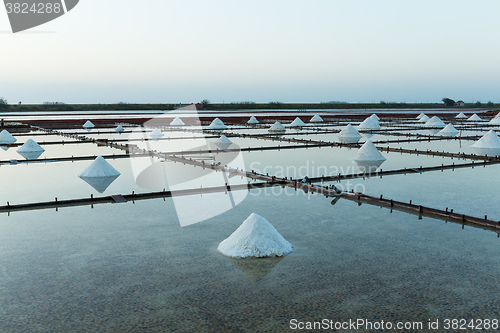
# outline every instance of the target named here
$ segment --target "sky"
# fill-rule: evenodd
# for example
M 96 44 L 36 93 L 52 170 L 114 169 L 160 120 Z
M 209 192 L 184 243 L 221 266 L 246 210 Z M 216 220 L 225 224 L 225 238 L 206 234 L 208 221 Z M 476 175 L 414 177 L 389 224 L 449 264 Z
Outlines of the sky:
M 439 102 L 445 97 L 468 102 L 500 102 L 500 46 L 498 42 L 500 30 L 500 1 L 496 0 L 404 0 L 251 0 L 191 0 L 173 1 L 81 0 L 73 10 L 55 20 L 21 33 L 12 34 L 5 8 L 0 10 L 0 95 L 10 102 L 27 104 L 49 102 L 80 103 L 190 103 L 208 99 L 213 103 L 249 101 L 259 102 L 310 103 L 333 101 L 358 102 Z

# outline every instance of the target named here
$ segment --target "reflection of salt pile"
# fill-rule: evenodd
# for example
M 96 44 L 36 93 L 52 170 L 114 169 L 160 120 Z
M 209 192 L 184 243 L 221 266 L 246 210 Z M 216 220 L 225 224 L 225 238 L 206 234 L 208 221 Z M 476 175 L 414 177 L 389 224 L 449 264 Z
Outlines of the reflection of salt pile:
M 439 135 L 448 136 L 456 136 L 459 132 L 451 123 L 447 125 L 442 129 L 442 130 L 438 132 Z
M 356 157 L 353 160 L 357 163 L 358 167 L 362 172 L 369 173 L 374 172 L 386 159 L 376 148 L 372 141 L 368 140 L 359 150 Z
M 218 130 L 222 130 L 227 129 L 227 127 L 223 122 L 223 121 L 218 118 L 215 118 L 212 122 L 208 127 L 208 129 Z
M 90 185 L 100 193 L 103 193 L 107 188 L 120 174 L 117 170 L 110 165 L 102 156 L 99 156 L 84 170 L 78 176 Z
M 116 132 L 119 133 L 124 132 L 125 130 L 125 129 L 122 125 L 118 125 L 115 129 Z
M 258 124 L 259 122 L 256 118 L 255 116 L 251 116 L 249 120 L 246 122 L 249 124 Z
M 179 117 L 175 117 L 175 118 L 170 124 L 170 126 L 184 126 L 185 124 Z
M 380 130 L 381 128 L 377 120 L 373 118 L 369 117 L 368 116 L 357 128 L 360 130 Z
M 17 148 L 17 152 L 26 159 L 36 159 L 46 150 L 43 148 L 37 143 L 31 139 L 28 139 L 18 150 Z
M 445 123 L 438 117 L 437 116 L 433 116 L 432 118 L 428 120 L 425 124 L 426 127 L 434 127 L 443 128 L 445 127 Z
M 260 258 L 251 260 L 247 259 L 239 259 L 229 258 L 234 265 L 239 269 L 253 282 L 257 282 L 261 280 L 272 271 L 272 269 L 285 257 L 272 257 L 268 258 Z
M 467 116 L 462 112 L 459 113 L 459 114 L 454 117 L 457 119 L 467 119 Z
M 95 127 L 95 126 L 91 121 L 87 120 L 83 126 L 83 128 L 89 129 Z
M 472 116 L 467 119 L 467 121 L 475 122 L 476 121 L 482 121 L 482 120 L 478 115 L 474 113 Z
M 323 119 L 317 114 L 313 116 L 310 121 L 312 123 L 323 122 Z
M 424 114 L 418 121 L 418 122 L 423 123 L 425 123 L 431 119 L 426 115 Z
M 0 144 L 11 144 L 16 142 L 18 140 L 10 134 L 7 130 L 3 130 L 0 134 Z
M 418 120 L 419 120 L 426 115 L 424 113 L 420 113 L 416 118 Z
M 164 136 L 164 132 L 163 134 L 158 128 L 156 128 L 151 132 L 150 136 L 153 140 L 157 140 L 163 137 Z
M 291 124 L 292 127 L 302 127 L 306 125 L 299 117 L 296 117 L 294 121 Z
M 254 213 L 252 213 L 241 225 L 237 230 L 233 232 L 230 236 L 219 244 L 218 251 L 224 255 L 233 258 L 249 258 L 278 257 L 283 256 L 292 252 L 293 248 L 291 244 L 283 238 L 275 228 L 264 218 Z
M 286 130 L 285 128 L 280 122 L 276 121 L 269 129 L 268 131 L 271 132 L 285 132 Z
M 215 144 L 218 148 L 223 149 L 228 149 L 229 147 L 232 143 L 225 135 L 222 135 L 220 138 L 215 141 Z
M 361 137 L 362 137 L 358 131 L 350 124 L 346 125 L 341 131 L 338 136 L 340 141 L 348 143 L 354 143 L 358 142 Z

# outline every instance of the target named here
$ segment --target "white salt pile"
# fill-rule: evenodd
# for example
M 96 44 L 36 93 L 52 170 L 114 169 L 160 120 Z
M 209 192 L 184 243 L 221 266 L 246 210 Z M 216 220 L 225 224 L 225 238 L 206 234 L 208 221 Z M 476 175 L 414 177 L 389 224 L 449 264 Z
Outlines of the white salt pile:
M 498 149 L 500 148 L 500 139 L 496 133 L 492 130 L 489 131 L 489 132 L 485 134 L 482 138 L 472 145 L 472 147 L 477 148 Z
M 494 118 L 489 121 L 489 124 L 494 125 L 500 125 L 500 113 L 498 113 Z
M 292 127 L 302 127 L 306 125 L 299 117 L 296 117 L 294 121 L 291 124 Z
M 459 114 L 454 117 L 457 119 L 467 119 L 467 116 L 462 112 L 459 113 Z
M 379 130 L 381 129 L 380 125 L 377 120 L 373 119 L 375 118 L 367 117 L 360 125 L 359 124 L 357 128 L 361 130 Z
M 425 116 L 425 114 L 424 113 L 420 113 L 416 118 L 418 120 Z
M 102 156 L 98 156 L 87 168 L 78 175 L 78 177 L 85 181 L 100 193 L 103 193 L 107 188 L 120 174 L 117 170 L 110 165 Z
M 156 128 L 151 132 L 150 137 L 155 140 L 159 139 L 164 136 L 164 133 L 162 132 L 157 128 Z
M 358 141 L 362 137 L 356 128 L 355 128 L 350 124 L 348 124 L 341 130 L 338 136 L 340 141 L 350 143 L 354 143 Z
M 378 121 L 381 119 L 375 114 L 372 114 L 370 117 Z
M 116 132 L 119 133 L 124 132 L 125 130 L 125 129 L 122 125 L 118 125 L 115 129 Z
M 361 171 L 367 172 L 371 172 L 376 170 L 386 159 L 376 148 L 372 141 L 368 140 L 358 151 L 357 155 L 353 160 L 357 163 L 358 167 Z
M 280 233 L 265 219 L 258 214 L 252 213 L 241 225 L 237 230 L 233 232 L 230 236 L 219 244 L 218 249 L 223 255 L 233 258 L 250 258 L 279 257 L 291 253 L 293 249 L 292 245 L 282 237 Z
M 208 127 L 208 129 L 217 130 L 222 130 L 227 129 L 227 127 L 223 122 L 223 121 L 218 118 L 215 118 L 212 122 Z
M 474 113 L 472 116 L 467 119 L 467 121 L 475 122 L 476 121 L 482 121 L 482 120 L 478 115 Z
M 87 128 L 86 129 L 95 127 L 95 126 L 91 121 L 87 120 L 83 126 L 83 128 Z
M 285 132 L 286 130 L 285 128 L 280 122 L 276 121 L 269 129 L 268 131 L 271 132 Z
M 317 114 L 315 115 L 311 118 L 310 122 L 313 123 L 323 122 L 323 119 Z
M 37 143 L 31 139 L 28 139 L 21 147 L 17 149 L 17 152 L 22 156 L 27 159 L 36 159 L 46 150 L 43 148 Z
M 432 118 L 428 120 L 425 124 L 426 127 L 434 127 L 443 128 L 445 127 L 445 123 L 438 117 L 437 116 L 433 116 Z
M 185 124 L 179 117 L 175 117 L 175 118 L 170 124 L 170 126 L 184 126 Z
M 228 149 L 229 147 L 232 143 L 232 141 L 228 139 L 225 135 L 222 135 L 220 138 L 215 141 L 216 146 L 220 148 L 221 149 Z
M 431 119 L 426 115 L 424 114 L 418 121 L 418 122 L 425 123 Z
M 259 122 L 256 118 L 255 116 L 251 116 L 249 120 L 246 122 L 249 124 L 258 124 Z
M 0 144 L 11 144 L 16 142 L 18 140 L 10 134 L 7 130 L 2 130 L 2 132 L 0 132 Z
M 437 133 L 438 134 L 444 136 L 456 136 L 459 132 L 450 122 L 449 124 L 445 126 L 442 130 Z

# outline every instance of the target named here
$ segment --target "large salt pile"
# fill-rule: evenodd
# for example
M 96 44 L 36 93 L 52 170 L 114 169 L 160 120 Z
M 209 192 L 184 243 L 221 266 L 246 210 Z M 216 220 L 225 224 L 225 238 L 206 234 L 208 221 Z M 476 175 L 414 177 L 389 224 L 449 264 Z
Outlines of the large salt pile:
M 179 117 L 175 117 L 175 118 L 170 124 L 170 126 L 184 126 L 185 124 Z
M 492 130 L 491 130 L 485 134 L 482 138 L 472 145 L 472 147 L 476 148 L 489 149 L 500 149 L 500 139 L 496 133 Z
M 317 114 L 315 115 L 311 118 L 310 122 L 313 123 L 323 122 L 323 119 Z
M 340 141 L 343 142 L 350 143 L 354 143 L 358 142 L 361 137 L 362 137 L 356 128 L 355 128 L 350 124 L 348 124 L 341 130 L 338 136 Z
M 164 133 L 160 130 L 157 128 L 156 128 L 151 132 L 150 136 L 153 140 L 157 140 L 163 137 L 164 135 Z
M 442 130 L 438 132 L 439 135 L 446 136 L 456 136 L 459 132 L 450 122 L 449 124 L 445 126 Z
M 285 132 L 286 130 L 285 128 L 280 122 L 276 121 L 269 129 L 268 131 L 271 132 Z
M 498 113 L 494 118 L 490 120 L 488 124 L 495 125 L 500 125 L 500 113 Z
M 228 149 L 229 147 L 232 143 L 225 135 L 222 135 L 220 138 L 215 141 L 215 144 L 218 148 L 223 149 Z
M 425 123 L 431 119 L 426 115 L 424 114 L 418 121 L 418 122 Z
M 420 113 L 416 118 L 418 120 L 419 120 L 423 117 L 426 116 L 424 113 Z
M 376 148 L 372 141 L 368 140 L 358 151 L 357 156 L 353 159 L 357 164 L 359 169 L 363 172 L 370 173 L 375 171 L 386 159 Z
M 459 114 L 454 117 L 457 119 L 467 119 L 467 116 L 462 112 L 459 113 Z
M 474 113 L 472 116 L 467 119 L 467 121 L 475 122 L 478 121 L 482 121 L 482 120 L 478 115 Z
M 265 219 L 258 214 L 252 213 L 241 225 L 237 230 L 233 232 L 230 236 L 219 244 L 218 249 L 223 255 L 233 258 L 250 258 L 279 257 L 291 253 L 293 249 L 292 245 L 282 237 L 280 233 Z
M 222 130 L 227 129 L 227 127 L 223 122 L 223 121 L 218 118 L 215 118 L 212 122 L 208 127 L 208 129 L 217 130 Z
M 381 129 L 380 125 L 377 120 L 373 119 L 375 118 L 367 117 L 357 128 L 360 130 L 379 130 Z
M 26 159 L 36 159 L 46 150 L 43 148 L 37 143 L 31 139 L 28 139 L 21 147 L 17 149 L 17 152 Z
M 95 127 L 95 126 L 91 121 L 87 120 L 83 126 L 83 128 L 88 129 Z
M 110 165 L 102 156 L 98 156 L 85 170 L 81 172 L 78 176 L 90 185 L 100 193 L 103 193 L 107 188 L 120 174 L 117 170 Z
M 445 123 L 438 117 L 437 116 L 433 116 L 432 118 L 428 120 L 425 124 L 426 127 L 434 127 L 443 128 L 445 127 Z
M 122 125 L 118 125 L 115 129 L 116 132 L 119 133 L 124 132 L 125 130 L 125 129 Z
M 2 130 L 2 132 L 0 132 L 0 144 L 11 144 L 16 142 L 18 140 L 10 134 L 7 130 Z
M 291 124 L 292 127 L 302 127 L 307 125 L 298 117 L 296 117 L 294 121 Z
M 259 122 L 256 118 L 255 116 L 251 116 L 249 120 L 246 122 L 249 124 L 258 124 Z

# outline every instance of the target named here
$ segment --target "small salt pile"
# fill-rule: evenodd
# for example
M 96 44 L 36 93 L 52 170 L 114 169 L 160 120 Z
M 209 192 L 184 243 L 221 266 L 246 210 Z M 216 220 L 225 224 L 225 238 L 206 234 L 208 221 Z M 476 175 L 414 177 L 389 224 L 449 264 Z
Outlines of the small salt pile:
M 423 117 L 426 116 L 424 113 L 420 113 L 416 118 L 418 120 L 419 120 Z
M 176 117 L 170 124 L 170 126 L 183 126 L 186 124 L 178 117 Z
M 237 230 L 233 232 L 230 236 L 219 244 L 218 251 L 227 257 L 244 259 L 246 258 L 281 257 L 292 252 L 293 248 L 291 244 L 283 238 L 283 237 L 269 222 L 258 214 L 252 213 L 241 225 Z
M 432 118 L 428 120 L 425 124 L 426 127 L 434 127 L 443 128 L 445 127 L 445 123 L 438 117 L 437 116 L 433 116 Z
M 373 119 L 375 118 L 367 117 L 357 128 L 360 130 L 379 130 L 381 129 L 380 125 L 377 120 Z
M 222 149 L 227 149 L 231 146 L 232 142 L 224 135 L 223 134 L 220 138 L 215 141 L 215 145 L 219 148 Z
M 215 118 L 212 122 L 208 127 L 208 129 L 217 130 L 222 130 L 227 129 L 227 127 L 223 122 L 223 121 L 218 118 Z
M 95 126 L 91 121 L 87 120 L 83 126 L 83 128 L 87 129 L 94 128 Z
M 386 159 L 377 149 L 371 140 L 368 140 L 358 151 L 357 156 L 353 159 L 357 164 L 359 169 L 364 172 L 371 172 L 376 170 Z
M 358 141 L 362 137 L 356 128 L 354 128 L 351 124 L 347 124 L 341 131 L 338 136 L 340 141 L 348 143 L 354 143 Z
M 115 129 L 116 132 L 119 133 L 124 132 L 125 130 L 125 129 L 122 125 L 118 125 Z
M 0 144 L 12 144 L 16 142 L 18 140 L 10 134 L 7 130 L 2 130 L 2 132 L 0 132 Z
M 454 117 L 457 119 L 467 119 L 467 116 L 462 112 L 459 113 L 459 114 Z
M 456 136 L 459 132 L 450 122 L 449 124 L 445 126 L 442 130 L 437 133 L 438 135 L 447 136 Z
M 102 156 L 98 156 L 89 166 L 78 175 L 78 177 L 85 181 L 100 193 L 103 193 L 109 186 L 120 174 L 117 170 L 108 163 Z
M 268 131 L 271 132 L 285 132 L 286 130 L 285 128 L 280 122 L 276 121 L 269 129 Z
M 418 122 L 425 123 L 431 119 L 426 115 L 424 114 L 418 121 Z
M 256 118 L 255 116 L 251 116 L 249 120 L 246 122 L 249 124 L 258 124 L 259 122 Z
M 467 119 L 467 121 L 475 122 L 479 121 L 483 121 L 482 120 L 478 115 L 474 113 L 472 116 Z
M 496 133 L 492 130 L 488 131 L 484 136 L 471 146 L 471 147 L 476 148 L 496 149 L 500 149 L 500 139 Z
M 323 122 L 323 119 L 317 114 L 313 116 L 310 121 L 312 123 L 316 123 Z
M 302 127 L 307 125 L 298 117 L 296 117 L 294 121 L 291 124 L 292 127 Z
M 37 143 L 31 139 L 28 139 L 21 147 L 17 149 L 17 152 L 26 159 L 36 159 L 46 150 L 43 148 Z
M 157 128 L 156 128 L 151 132 L 150 136 L 152 139 L 157 140 L 164 136 L 164 133 L 162 132 Z

